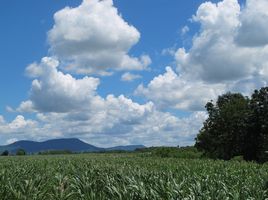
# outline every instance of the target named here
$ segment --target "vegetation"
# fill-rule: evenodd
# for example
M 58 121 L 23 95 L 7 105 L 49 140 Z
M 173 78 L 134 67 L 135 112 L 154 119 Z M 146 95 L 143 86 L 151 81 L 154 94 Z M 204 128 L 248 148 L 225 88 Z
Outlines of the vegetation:
M 198 150 L 202 150 L 207 157 L 216 158 L 228 160 L 237 156 L 243 156 L 244 160 L 263 162 L 268 161 L 268 155 L 266 152 L 268 149 L 268 88 L 262 88 L 254 92 L 250 99 L 238 93 L 228 93 L 218 97 L 216 104 L 209 102 L 205 105 L 209 116 L 205 122 L 196 139 L 196 146 Z
M 261 165 L 252 163 L 232 161 L 227 162 L 223 161 L 206 160 L 198 159 L 188 159 L 144 157 L 132 153 L 133 154 L 89 154 L 49 156 L 9 157 L 0 157 L 0 196 L 2 200 L 19 199 L 35 199 L 58 200 L 80 200 L 129 199 L 154 200 L 163 199 L 167 200 L 178 199 L 198 199 L 202 200 L 217 199 L 268 199 L 267 190 L 268 164 Z
M 23 149 L 19 149 L 16 151 L 16 155 L 21 156 L 26 155 L 26 151 Z
M 75 153 L 69 150 L 51 150 L 49 151 L 44 151 L 37 153 L 40 155 L 57 155 L 67 154 L 71 154 Z
M 212 158 L 217 158 L 224 159 L 228 160 L 235 156 L 242 155 L 242 148 L 243 142 L 242 138 L 244 137 L 246 124 L 246 116 L 248 112 L 248 99 L 240 94 L 234 94 L 229 93 L 219 96 L 215 106 L 212 102 L 208 102 L 206 106 L 207 111 L 209 116 L 199 134 L 196 140 L 196 147 L 204 151 L 206 155 Z
M 2 152 L 1 155 L 2 156 L 8 156 L 9 155 L 9 151 L 7 150 L 6 150 Z
M 153 147 L 141 149 L 137 149 L 136 152 L 140 152 L 145 154 L 144 155 L 160 157 L 165 158 L 179 158 L 192 159 L 201 158 L 202 156 L 202 152 L 198 151 L 195 147 L 190 147 L 191 146 L 187 147 Z

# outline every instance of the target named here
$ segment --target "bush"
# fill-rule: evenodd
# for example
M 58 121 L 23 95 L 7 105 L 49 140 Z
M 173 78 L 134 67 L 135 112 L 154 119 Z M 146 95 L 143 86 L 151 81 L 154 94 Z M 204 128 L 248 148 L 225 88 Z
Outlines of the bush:
M 181 158 L 190 159 L 201 158 L 202 152 L 199 152 L 196 148 L 192 147 L 154 147 L 150 147 L 152 148 L 148 148 L 141 150 L 135 152 L 147 153 L 146 154 L 146 155 L 151 156 L 156 156 L 164 158 L 169 158 L 167 157 L 176 158 Z
M 16 153 L 16 155 L 21 156 L 26 155 L 26 151 L 23 149 L 18 149 Z
M 8 156 L 9 154 L 8 150 L 6 150 L 2 152 L 1 155 L 2 156 Z

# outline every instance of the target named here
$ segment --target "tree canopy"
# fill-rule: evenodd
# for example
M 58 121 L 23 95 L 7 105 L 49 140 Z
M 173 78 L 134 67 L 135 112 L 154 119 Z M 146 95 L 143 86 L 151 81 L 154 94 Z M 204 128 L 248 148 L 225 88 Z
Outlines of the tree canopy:
M 9 155 L 9 151 L 7 150 L 6 150 L 2 152 L 1 155 L 2 156 L 8 156 Z
M 216 103 L 208 102 L 205 107 L 208 113 L 208 118 L 204 123 L 202 128 L 197 136 L 195 146 L 200 150 L 204 151 L 204 154 L 212 158 L 216 158 L 228 160 L 236 156 L 242 155 L 247 160 L 255 160 L 260 162 L 264 162 L 268 159 L 266 151 L 268 151 L 268 88 L 263 88 L 255 91 L 250 98 L 246 97 L 239 93 L 227 93 L 218 97 Z
M 26 151 L 23 149 L 18 149 L 16 153 L 16 155 L 20 156 L 25 155 L 26 155 Z

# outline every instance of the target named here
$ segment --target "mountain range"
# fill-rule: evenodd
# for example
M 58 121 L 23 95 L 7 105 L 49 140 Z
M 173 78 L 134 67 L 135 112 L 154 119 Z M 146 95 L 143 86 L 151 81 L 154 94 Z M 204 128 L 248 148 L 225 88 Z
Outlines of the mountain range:
M 76 138 L 67 138 L 63 139 L 55 139 L 49 140 L 42 142 L 29 141 L 25 140 L 18 141 L 8 145 L 0 146 L 0 152 L 7 150 L 12 153 L 14 153 L 19 149 L 23 149 L 29 154 L 34 154 L 40 152 L 59 150 L 67 150 L 73 152 L 92 152 L 113 151 L 121 150 L 126 151 L 133 151 L 138 148 L 145 148 L 145 146 L 141 145 L 135 145 L 119 146 L 108 148 L 100 148 L 82 141 Z

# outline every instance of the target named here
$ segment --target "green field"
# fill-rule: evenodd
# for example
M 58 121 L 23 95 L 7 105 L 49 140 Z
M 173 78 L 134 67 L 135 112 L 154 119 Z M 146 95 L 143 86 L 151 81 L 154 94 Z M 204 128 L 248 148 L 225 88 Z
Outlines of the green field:
M 268 198 L 267 190 L 268 184 L 268 164 L 261 165 L 252 163 L 229 161 L 218 161 L 194 159 L 162 158 L 158 157 L 140 156 L 143 154 L 80 154 L 80 155 L 46 156 L 0 157 L 0 195 L 1 199 L 11 200 L 22 199 L 28 200 L 41 199 L 47 200 L 68 199 L 92 199 L 96 200 L 109 199 L 120 199 L 124 200 L 133 199 L 149 199 L 147 200 L 160 199 L 166 200 L 173 199 L 205 200 L 226 199 L 264 199 Z

